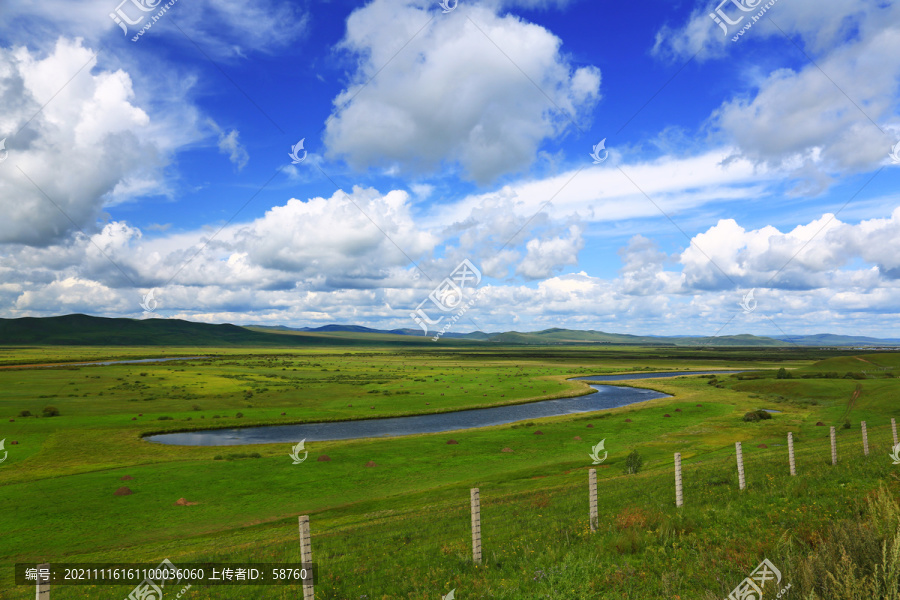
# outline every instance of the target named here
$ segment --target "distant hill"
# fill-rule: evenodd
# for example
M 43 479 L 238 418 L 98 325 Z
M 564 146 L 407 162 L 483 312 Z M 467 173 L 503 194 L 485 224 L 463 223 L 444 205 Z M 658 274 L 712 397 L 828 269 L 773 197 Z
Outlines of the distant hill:
M 804 345 L 841 346 L 871 346 L 900 345 L 900 338 L 887 338 L 883 339 L 861 336 L 849 336 L 824 333 L 820 334 L 801 336 L 779 336 L 777 339 Z
M 85 345 L 138 346 L 247 347 L 276 347 L 353 345 L 406 346 L 433 346 L 434 331 L 425 336 L 421 330 L 410 328 L 383 330 L 353 325 L 329 325 L 312 328 L 294 328 L 283 326 L 241 326 L 230 324 L 210 324 L 163 318 L 136 319 L 93 317 L 81 313 L 56 317 L 0 319 L 0 345 Z M 747 334 L 715 337 L 687 336 L 644 336 L 610 333 L 599 331 L 553 328 L 534 332 L 499 332 L 445 333 L 437 343 L 451 346 L 493 344 L 518 345 L 617 345 L 668 347 L 786 347 L 794 345 L 809 346 L 883 347 L 900 345 L 900 340 L 826 334 L 803 336 L 762 337 Z
M 210 324 L 163 318 L 135 319 L 94 317 L 82 314 L 72 314 L 63 316 L 35 318 L 0 319 L 0 344 L 5 345 L 171 346 L 214 347 L 273 347 L 319 345 L 358 345 L 367 343 L 365 337 L 333 337 L 313 334 L 287 335 L 273 331 L 255 331 L 248 328 L 230 324 Z M 372 340 L 372 344 L 384 342 Z
M 437 332 L 431 331 L 426 336 L 421 329 L 405 328 L 389 330 L 382 330 L 354 325 L 343 325 L 332 324 L 313 328 L 309 327 L 294 328 L 283 326 L 249 325 L 247 327 L 256 330 L 296 331 L 300 332 L 323 333 L 345 332 L 381 334 L 403 335 L 423 337 L 433 337 Z M 488 339 L 489 335 L 482 332 L 462 333 L 446 332 L 441 336 L 446 338 L 484 339 Z

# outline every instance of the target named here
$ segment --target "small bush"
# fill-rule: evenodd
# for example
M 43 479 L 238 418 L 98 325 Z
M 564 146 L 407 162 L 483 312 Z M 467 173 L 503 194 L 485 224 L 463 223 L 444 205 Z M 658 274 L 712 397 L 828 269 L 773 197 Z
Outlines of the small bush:
M 19 414 L 18 416 L 21 417 L 27 417 L 32 416 L 32 413 L 28 410 L 22 410 Z
M 783 367 L 777 371 L 776 375 L 776 379 L 791 379 L 793 375 L 789 372 Z
M 223 460 L 223 457 L 220 455 L 216 455 L 214 458 L 214 460 Z
M 851 423 L 849 419 L 846 419 L 843 425 L 843 428 L 846 429 L 850 429 L 851 427 Z
M 858 380 L 863 379 L 867 379 L 866 374 L 861 372 L 846 372 L 843 377 L 845 379 L 854 379 Z
M 757 410 L 746 413 L 743 417 L 743 421 L 748 422 L 758 422 L 756 421 L 771 419 L 772 415 L 765 411 L 761 410 Z
M 643 465 L 643 460 L 640 454 L 635 449 L 625 458 L 625 466 L 622 473 L 629 474 L 635 474 L 639 472 Z
M 162 416 L 158 417 L 158 420 L 174 420 L 174 418 L 170 416 Z
M 201 411 L 202 409 L 199 405 L 195 404 L 192 406 L 192 410 L 197 411 Z
M 239 412 L 235 415 L 237 419 L 238 418 L 242 418 L 243 416 L 244 415 L 240 412 Z
M 46 406 L 42 412 L 44 417 L 48 417 L 59 416 L 60 414 L 59 410 L 53 406 Z

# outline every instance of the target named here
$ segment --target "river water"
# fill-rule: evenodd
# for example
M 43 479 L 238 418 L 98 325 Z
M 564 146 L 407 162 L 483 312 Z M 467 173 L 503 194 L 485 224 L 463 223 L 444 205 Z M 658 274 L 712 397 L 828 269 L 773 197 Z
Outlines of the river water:
M 303 438 L 308 442 L 434 433 L 491 426 L 547 417 L 604 410 L 670 396 L 653 390 L 609 385 L 589 385 L 597 392 L 587 395 L 488 408 L 463 410 L 437 414 L 335 422 L 288 425 L 274 425 L 153 435 L 145 438 L 152 442 L 174 445 L 203 446 L 221 446 L 275 443 L 295 443 Z M 719 371 L 715 372 L 677 372 L 577 377 L 571 379 L 597 381 L 618 381 L 630 379 L 666 378 L 684 375 L 718 374 L 733 373 L 739 371 Z

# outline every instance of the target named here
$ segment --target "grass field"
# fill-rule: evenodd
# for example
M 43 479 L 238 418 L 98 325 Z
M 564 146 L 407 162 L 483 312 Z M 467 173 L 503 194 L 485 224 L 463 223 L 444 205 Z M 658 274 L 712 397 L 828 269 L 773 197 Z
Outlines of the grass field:
M 890 457 L 890 418 L 895 415 L 900 354 L 801 349 L 729 350 L 562 347 L 413 350 L 344 347 L 304 349 L 29 347 L 0 350 L 0 439 L 6 439 L 7 460 L 0 465 L 0 488 L 6 510 L 0 512 L 0 598 L 32 598 L 35 590 L 11 585 L 14 562 L 114 562 L 300 562 L 296 516 L 310 514 L 318 577 L 317 599 L 437 598 L 456 587 L 456 598 L 723 598 L 766 556 L 780 567 L 795 599 L 816 587 L 808 563 L 841 520 L 879 524 L 882 516 L 865 512 L 866 501 L 882 486 L 885 499 L 898 497 L 898 478 Z M 574 376 L 631 372 L 748 369 L 753 373 L 625 382 L 674 396 L 614 410 L 449 433 L 307 444 L 310 460 L 293 466 L 285 443 L 220 448 L 163 446 L 140 439 L 154 432 L 423 414 L 573 395 L 590 391 L 585 383 L 565 380 Z M 299 588 L 223 586 L 189 589 L 182 598 L 296 598 Z M 603 438 L 610 456 L 599 468 L 600 530 L 590 534 L 587 515 L 588 451 Z M 468 503 L 470 487 L 481 488 L 484 563 L 471 561 Z M 37 369 L 24 364 L 203 355 L 203 360 Z M 132 587 L 59 586 L 52 589 L 52 598 L 125 598 Z M 674 508 L 673 452 L 682 452 L 685 474 L 685 508 Z M 739 493 L 733 452 L 734 442 L 742 440 L 749 488 Z M 799 474 L 789 477 L 785 444 L 786 432 L 794 432 Z M 624 456 L 636 448 L 645 459 L 638 475 L 623 475 Z M 767 421 L 746 422 L 740 417 L 758 407 L 783 411 Z M 830 466 L 828 426 L 838 426 L 839 465 Z M 863 458 L 859 421 L 868 422 L 871 455 Z M 261 457 L 228 459 L 228 454 L 254 452 Z M 58 416 L 41 416 L 48 405 L 60 411 Z M 113 495 L 124 484 L 133 495 Z M 182 496 L 196 505 L 175 506 Z M 777 378 L 783 366 L 792 377 Z

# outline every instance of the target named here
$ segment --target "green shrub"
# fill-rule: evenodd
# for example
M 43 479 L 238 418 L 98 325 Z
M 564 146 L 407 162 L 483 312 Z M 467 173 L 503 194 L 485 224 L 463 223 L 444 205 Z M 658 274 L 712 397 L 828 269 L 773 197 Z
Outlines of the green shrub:
M 237 419 L 238 418 L 242 418 L 243 416 L 244 415 L 240 412 L 239 412 L 235 415 Z
M 220 455 L 216 455 L 214 458 L 214 460 L 223 460 L 223 457 Z
M 793 375 L 789 372 L 783 367 L 778 370 L 776 375 L 776 379 L 791 379 Z
M 763 410 L 757 410 L 746 413 L 743 417 L 744 422 L 754 422 L 773 418 L 771 414 Z
M 18 416 L 21 417 L 27 417 L 32 416 L 32 413 L 28 410 L 22 410 L 19 414 Z
M 851 427 L 851 423 L 849 419 L 845 419 L 843 426 L 844 429 L 850 429 Z
M 162 416 L 158 417 L 158 420 L 174 420 L 174 418 L 170 416 Z
M 626 458 L 623 473 L 628 474 L 635 474 L 639 472 L 643 465 L 643 460 L 640 454 L 634 449 Z
M 53 406 L 46 406 L 42 412 L 44 417 L 48 417 L 59 416 L 60 414 L 59 410 Z
M 203 410 L 202 409 L 199 405 L 195 404 L 192 406 L 192 410 L 197 411 Z

